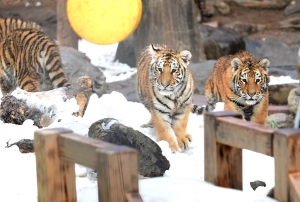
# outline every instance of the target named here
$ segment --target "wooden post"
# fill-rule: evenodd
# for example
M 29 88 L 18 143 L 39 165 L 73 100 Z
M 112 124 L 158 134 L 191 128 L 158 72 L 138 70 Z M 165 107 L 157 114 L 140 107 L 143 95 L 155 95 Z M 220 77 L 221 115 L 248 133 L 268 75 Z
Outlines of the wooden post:
M 58 45 L 61 46 L 65 46 L 72 47 L 76 49 L 78 49 L 78 42 L 79 36 L 75 33 L 70 24 L 67 16 L 67 12 L 66 8 L 67 4 L 67 0 L 57 0 L 57 37 Z
M 206 113 L 204 116 L 204 136 L 204 145 L 205 151 L 204 155 L 205 161 L 205 180 L 214 184 L 220 186 L 238 189 L 242 190 L 242 149 L 240 149 L 229 146 L 223 144 L 217 143 L 216 130 L 217 125 L 216 120 L 217 117 L 221 117 L 232 116 L 238 118 L 242 118 L 242 115 L 238 113 L 229 111 L 222 111 L 220 112 Z
M 72 132 L 73 131 L 62 129 L 57 129 L 53 130 L 49 129 L 50 130 L 41 130 L 35 131 L 34 136 L 34 143 L 36 159 L 37 180 L 38 190 L 38 202 L 54 202 L 69 201 L 67 202 L 77 201 L 76 197 L 75 174 L 75 168 L 74 163 L 66 161 L 62 161 L 60 157 L 60 153 L 58 139 L 59 134 Z
M 290 200 L 292 202 L 300 202 L 300 172 L 295 173 L 289 174 L 289 186 L 290 192 L 289 190 Z
M 293 200 L 289 195 L 289 191 L 292 187 L 289 187 L 289 174 L 297 172 L 300 172 L 300 129 L 283 129 L 275 132 L 274 135 L 273 146 L 274 150 L 275 170 L 275 181 L 274 196 L 278 201 L 283 202 L 287 202 Z
M 128 200 L 126 198 L 132 199 L 132 200 L 137 202 L 142 200 L 139 195 L 126 195 L 128 193 L 138 193 L 138 168 L 137 151 L 128 147 L 118 147 L 112 148 L 98 149 L 98 167 L 97 171 L 98 183 L 98 187 L 99 201 L 108 202 L 125 202 Z

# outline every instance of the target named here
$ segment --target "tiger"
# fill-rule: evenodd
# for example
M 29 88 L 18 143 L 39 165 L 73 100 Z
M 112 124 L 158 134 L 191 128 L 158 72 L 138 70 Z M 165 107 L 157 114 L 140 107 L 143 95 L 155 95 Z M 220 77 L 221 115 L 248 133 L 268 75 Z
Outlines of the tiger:
M 50 83 L 54 88 L 70 86 L 70 83 L 66 80 L 62 66 L 59 49 L 55 41 L 48 37 L 44 32 L 33 29 L 20 29 L 11 31 L 5 39 L 0 42 L 0 84 L 2 95 L 9 94 L 18 87 L 29 92 L 35 92 L 45 90 L 51 90 L 49 89 L 45 89 Z
M 43 31 L 42 27 L 38 24 L 34 22 L 30 21 L 27 21 L 15 18 L 0 18 L 0 41 L 1 41 L 12 31 L 18 29 L 22 29 L 29 28 L 38 30 Z
M 206 83 L 204 94 L 205 94 L 207 105 L 201 106 L 193 105 L 191 112 L 199 115 L 205 112 L 214 110 L 217 102 L 224 102 L 224 109 L 238 112 L 242 114 L 243 119 L 264 125 L 266 124 L 266 120 L 268 113 L 269 96 L 268 89 L 268 84 L 270 80 L 268 74 L 268 69 L 270 62 L 268 58 L 264 58 L 259 61 L 257 61 L 254 55 L 246 51 L 242 51 L 234 55 L 224 56 L 218 59 L 211 74 Z
M 169 145 L 170 149 L 174 152 L 182 152 L 182 149 L 188 148 L 192 138 L 186 131 L 187 125 L 192 104 L 192 100 L 194 85 L 193 78 L 188 68 L 189 62 L 192 56 L 191 51 L 185 50 L 178 52 L 163 44 L 151 44 L 143 49 L 138 60 L 137 77 L 137 92 L 141 101 L 151 114 L 151 120 L 146 124 L 144 124 L 140 127 L 154 127 L 158 138 L 158 140 L 165 140 Z

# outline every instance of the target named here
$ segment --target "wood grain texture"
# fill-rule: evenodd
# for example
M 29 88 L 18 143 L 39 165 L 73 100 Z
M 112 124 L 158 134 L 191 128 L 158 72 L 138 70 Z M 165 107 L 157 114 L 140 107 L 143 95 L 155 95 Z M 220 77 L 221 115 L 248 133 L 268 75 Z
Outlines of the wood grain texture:
M 289 192 L 290 198 L 290 202 L 300 202 L 300 172 L 296 172 L 296 173 L 289 174 L 289 185 L 290 189 Z
M 289 196 L 289 183 L 288 174 L 296 172 L 300 172 L 300 129 L 284 129 L 280 130 L 277 130 L 274 134 L 273 147 L 274 151 L 275 167 L 275 180 L 274 197 L 278 200 L 284 202 L 288 202 L 290 197 Z
M 216 127 L 217 133 L 216 131 L 217 141 L 220 143 L 236 147 L 242 149 L 246 149 L 261 153 L 269 156 L 273 156 L 273 150 L 272 146 L 273 134 L 275 131 L 275 129 L 265 126 L 251 122 L 246 121 L 238 119 L 234 117 L 217 117 Z
M 70 130 L 58 129 L 53 130 L 47 129 L 49 130 L 41 130 L 35 131 L 34 136 L 34 140 L 36 159 L 37 178 L 38 190 L 38 202 L 56 202 L 67 201 L 69 202 L 76 201 L 75 170 L 74 163 L 63 161 L 61 161 L 58 142 L 58 138 L 59 134 L 71 132 Z
M 97 150 L 98 156 L 98 166 L 97 168 L 99 201 L 120 202 L 126 202 L 126 193 L 138 193 L 138 173 L 137 154 L 136 150 L 123 146 L 118 146 L 120 147 L 101 149 Z
M 220 112 L 209 112 L 204 115 L 204 147 L 205 149 L 204 154 L 205 180 L 212 183 L 216 185 L 234 188 L 238 189 L 242 189 L 242 150 L 237 148 L 232 147 L 217 143 L 216 127 L 217 123 L 216 119 L 219 117 L 233 116 L 238 118 L 242 118 L 241 114 L 235 112 L 227 111 Z

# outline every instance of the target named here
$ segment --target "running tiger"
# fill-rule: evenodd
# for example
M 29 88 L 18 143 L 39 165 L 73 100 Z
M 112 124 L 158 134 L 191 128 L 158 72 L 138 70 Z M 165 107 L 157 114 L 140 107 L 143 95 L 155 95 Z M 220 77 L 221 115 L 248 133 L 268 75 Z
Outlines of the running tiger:
M 24 29 L 29 28 L 38 30 L 42 31 L 42 28 L 37 23 L 30 21 L 25 21 L 20 19 L 14 18 L 0 18 L 0 41 L 1 41 L 12 31 L 18 29 Z
M 35 92 L 45 90 L 43 84 L 49 83 L 53 85 L 53 87 L 64 87 L 70 85 L 64 75 L 58 47 L 53 40 L 42 32 L 32 29 L 22 29 L 11 31 L 8 35 L 0 44 L 1 49 L 0 50 L 0 83 L 2 94 L 5 95 L 10 93 L 18 87 L 29 92 Z
M 186 129 L 191 108 L 194 85 L 192 76 L 187 66 L 192 56 L 190 52 L 186 50 L 179 52 L 171 49 L 165 45 L 153 45 L 151 44 L 142 51 L 138 61 L 137 84 L 137 92 L 142 102 L 151 114 L 150 122 L 141 126 L 144 127 L 152 127 L 154 126 L 159 140 L 164 140 L 168 142 L 172 151 L 181 152 L 183 148 L 187 148 L 191 140 L 191 136 L 186 133 Z
M 242 114 L 245 120 L 265 125 L 268 112 L 268 105 L 269 101 L 268 96 L 268 86 L 269 80 L 268 73 L 268 69 L 270 62 L 267 58 L 257 61 L 253 55 L 245 51 L 233 55 L 222 57 L 216 61 L 213 71 L 208 80 L 205 87 L 205 95 L 208 105 L 208 106 L 199 107 L 195 105 L 192 108 L 192 113 L 201 114 L 205 111 L 211 111 L 214 109 L 217 102 L 224 102 L 224 106 L 225 110 L 230 110 L 238 112 Z

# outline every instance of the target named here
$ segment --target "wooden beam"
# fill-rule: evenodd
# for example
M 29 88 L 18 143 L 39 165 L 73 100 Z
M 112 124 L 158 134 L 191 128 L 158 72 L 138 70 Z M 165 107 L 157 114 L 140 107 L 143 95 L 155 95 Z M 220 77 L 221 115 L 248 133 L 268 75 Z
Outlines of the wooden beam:
M 219 186 L 228 187 L 242 190 L 242 150 L 237 148 L 217 143 L 217 133 L 216 135 L 217 119 L 219 117 L 227 117 L 231 116 L 242 119 L 242 115 L 238 113 L 230 111 L 223 111 L 219 112 L 213 112 L 205 113 L 204 118 L 204 144 L 205 151 L 204 152 L 205 180 Z
M 296 172 L 300 172 L 300 129 L 284 129 L 275 131 L 274 136 L 273 144 L 275 165 L 275 180 L 274 197 L 279 201 L 284 202 L 288 202 L 290 198 L 289 197 L 289 183 L 288 174 Z
M 289 174 L 289 188 L 290 202 L 300 202 L 300 172 L 295 172 L 297 173 L 293 173 Z
M 261 153 L 266 155 L 273 156 L 273 150 L 272 146 L 273 134 L 275 131 L 275 129 L 265 126 L 251 122 L 246 121 L 233 117 L 218 117 L 216 120 L 216 132 L 217 142 L 223 144 L 228 145 L 242 149 L 246 149 Z
M 34 143 L 36 159 L 37 180 L 38 192 L 38 202 L 48 202 L 73 201 L 77 201 L 76 197 L 75 174 L 75 167 L 73 162 L 64 161 L 60 158 L 60 154 L 58 140 L 58 136 L 63 133 L 69 133 L 73 131 L 62 129 L 48 129 L 46 130 L 39 130 L 35 131 L 34 136 Z
M 105 149 L 101 148 L 97 150 L 98 156 L 98 165 L 97 169 L 99 201 L 108 202 L 127 202 L 126 195 L 128 193 L 138 193 L 138 166 L 137 151 L 128 147 L 123 146 L 114 147 L 106 148 Z M 138 202 L 140 200 L 134 200 Z M 140 197 L 137 199 L 141 199 Z

